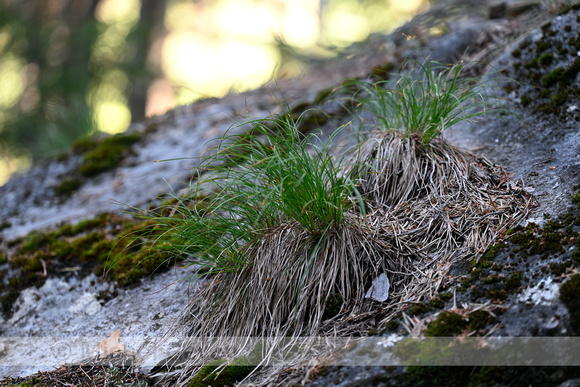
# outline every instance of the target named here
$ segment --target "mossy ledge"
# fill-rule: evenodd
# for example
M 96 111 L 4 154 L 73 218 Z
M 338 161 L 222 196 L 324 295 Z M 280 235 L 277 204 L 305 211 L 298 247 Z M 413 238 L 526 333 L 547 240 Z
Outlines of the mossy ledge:
M 41 287 L 48 277 L 54 275 L 71 275 L 75 273 L 82 275 L 95 274 L 117 282 L 119 286 L 130 286 L 138 283 L 141 278 L 170 267 L 174 260 L 160 248 L 152 248 L 152 242 L 157 233 L 150 221 L 141 221 L 113 213 L 102 213 L 93 218 L 82 221 L 74 225 L 66 224 L 53 231 L 35 231 L 24 237 L 4 244 L 6 251 L 1 253 L 0 257 L 7 257 L 8 267 L 0 271 L 0 279 L 8 283 L 0 286 L 0 311 L 6 316 L 12 315 L 12 305 L 18 297 L 21 290 L 31 286 Z
M 73 146 L 71 154 L 82 155 L 82 161 L 78 169 L 69 173 L 61 179 L 60 183 L 54 188 L 56 195 L 62 199 L 66 199 L 81 186 L 84 178 L 89 178 L 118 167 L 127 156 L 135 154 L 132 148 L 134 144 L 143 139 L 148 132 L 143 133 L 139 132 L 135 132 L 127 134 L 119 134 L 105 138 L 89 137 L 78 140 Z M 70 155 L 66 154 L 59 158 L 64 159 Z

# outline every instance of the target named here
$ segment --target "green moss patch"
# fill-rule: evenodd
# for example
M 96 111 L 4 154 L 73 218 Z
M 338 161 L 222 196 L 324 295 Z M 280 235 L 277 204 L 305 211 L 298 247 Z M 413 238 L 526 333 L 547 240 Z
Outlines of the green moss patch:
M 439 315 L 436 320 L 430 323 L 426 331 L 426 337 L 448 337 L 455 336 L 463 331 L 468 326 L 468 322 L 461 315 L 446 311 L 442 311 Z
M 93 218 L 82 221 L 75 225 L 64 225 L 56 230 L 44 232 L 33 232 L 13 244 L 7 270 L 0 271 L 0 277 L 11 271 L 12 275 L 4 286 L 0 280 L 0 300 L 2 312 L 9 317 L 13 305 L 21 290 L 31 286 L 41 287 L 47 278 L 55 274 L 63 275 L 71 271 L 86 275 L 92 272 L 98 275 L 105 275 L 110 279 L 118 282 L 120 286 L 128 286 L 136 283 L 142 278 L 169 267 L 173 261 L 161 246 L 152 249 L 153 240 L 158 232 L 150 222 L 141 222 L 111 213 L 104 213 Z
M 573 194 L 571 195 L 571 199 L 572 203 L 576 204 L 580 210 L 580 184 L 576 184 L 578 185 L 573 186 Z
M 62 177 L 60 182 L 54 188 L 55 194 L 61 199 L 66 199 L 79 188 L 81 187 L 84 178 L 92 177 L 98 174 L 112 169 L 118 166 L 128 156 L 134 153 L 131 148 L 135 143 L 143 138 L 144 133 L 135 132 L 130 134 L 118 134 L 114 136 L 101 139 L 94 137 L 89 137 L 78 140 L 72 147 L 72 154 L 83 155 L 83 160 L 78 170 L 73 171 Z M 58 159 L 65 159 L 69 157 L 69 154 L 65 154 Z
M 84 177 L 90 177 L 113 168 L 117 167 L 122 160 L 131 153 L 131 146 L 136 142 L 141 139 L 142 135 L 140 132 L 126 135 L 122 134 L 107 138 L 103 140 L 92 149 L 85 153 L 83 161 L 79 171 Z
M 527 85 L 531 84 L 533 88 L 525 88 L 520 92 L 516 89 L 516 93 L 520 93 L 520 100 L 522 105 L 541 113 L 580 120 L 579 111 L 567 109 L 567 103 L 580 99 L 580 87 L 572 84 L 580 71 L 580 58 L 576 55 L 580 48 L 580 38 L 577 34 L 578 24 L 573 15 L 565 15 L 568 25 L 558 31 L 550 25 L 544 25 L 541 30 L 542 36 L 538 39 L 528 38 L 512 51 L 514 62 L 509 76 Z
M 580 274 L 575 274 L 567 281 L 560 286 L 560 301 L 567 307 L 570 314 L 570 325 L 576 334 L 580 334 Z
M 233 363 L 219 370 L 217 369 L 226 362 L 223 360 L 218 360 L 211 362 L 202 368 L 189 382 L 189 387 L 231 386 L 233 386 L 249 375 L 255 368 L 247 358 L 241 358 L 235 360 Z
M 73 177 L 68 178 L 64 178 L 60 183 L 55 189 L 56 194 L 60 197 L 68 197 L 82 185 L 81 179 Z

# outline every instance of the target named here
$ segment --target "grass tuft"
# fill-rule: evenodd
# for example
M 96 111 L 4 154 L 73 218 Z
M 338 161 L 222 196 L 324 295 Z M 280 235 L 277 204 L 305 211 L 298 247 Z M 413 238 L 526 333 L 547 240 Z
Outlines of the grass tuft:
M 252 350 L 238 344 L 234 337 L 266 339 L 261 366 L 291 351 L 295 358 L 311 356 L 297 346 L 301 338 L 369 331 L 372 318 L 379 317 L 385 324 L 410 303 L 420 303 L 436 293 L 451 265 L 459 259 L 476 259 L 487 250 L 499 232 L 522 219 L 533 204 L 532 197 L 505 172 L 482 157 L 455 148 L 440 137 L 447 127 L 471 119 L 488 113 L 486 88 L 461 75 L 462 63 L 448 67 L 435 62 L 414 63 L 415 71 L 396 80 L 369 84 L 358 81 L 347 85 L 348 91 L 355 90 L 348 103 L 359 106 L 359 118 L 367 120 L 370 111 L 375 130 L 346 163 L 331 156 L 330 145 L 343 128 L 336 130 L 327 141 L 300 131 L 300 116 L 296 122 L 289 111 L 261 120 L 245 122 L 232 128 L 199 164 L 197 177 L 187 198 L 174 197 L 172 210 L 146 214 L 155 226 L 158 245 L 166 247 L 172 255 L 201 266 L 206 279 L 185 313 L 186 328 L 194 333 L 181 377 L 182 381 L 210 360 L 243 358 Z M 375 278 L 385 272 L 390 282 L 388 301 L 376 309 L 377 302 L 365 297 Z
M 352 97 L 361 111 L 367 111 L 373 114 L 379 131 L 400 132 L 404 137 L 415 136 L 421 143 L 426 144 L 438 137 L 449 127 L 459 122 L 472 120 L 489 112 L 487 105 L 490 98 L 489 91 L 492 89 L 489 84 L 476 83 L 479 79 L 462 76 L 463 61 L 451 66 L 447 66 L 435 61 L 427 61 L 423 64 L 416 61 L 410 61 L 404 66 L 410 68 L 407 73 L 398 75 L 392 80 L 370 83 L 354 81 L 359 90 Z

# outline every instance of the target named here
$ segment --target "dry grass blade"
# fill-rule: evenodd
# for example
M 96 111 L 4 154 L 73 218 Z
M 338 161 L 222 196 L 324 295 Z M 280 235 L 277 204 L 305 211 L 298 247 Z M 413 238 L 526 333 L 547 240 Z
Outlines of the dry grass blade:
M 192 357 L 187 361 L 192 364 L 204 364 L 208 359 L 217 358 L 248 356 L 252 347 L 241 347 L 232 337 L 262 337 L 271 339 L 268 346 L 279 351 L 281 345 L 275 340 L 286 340 L 284 346 L 295 351 L 293 338 L 319 335 L 322 321 L 327 324 L 353 314 L 369 312 L 371 304 L 365 301 L 364 296 L 371 280 L 382 271 L 380 247 L 365 227 L 353 216 L 341 228 L 330 230 L 321 236 L 313 235 L 295 222 L 284 224 L 274 229 L 259 243 L 247 247 L 246 255 L 253 257 L 253 264 L 238 273 L 220 273 L 202 290 L 191 304 L 189 311 L 193 322 Z M 263 354 L 265 363 L 277 362 L 288 353 L 270 351 Z M 400 270 L 398 261 L 385 264 L 394 270 Z M 206 342 L 198 338 L 215 338 L 209 349 Z M 291 361 L 300 361 L 300 354 L 294 354 Z
M 376 230 L 388 253 L 400 262 L 404 273 L 389 273 L 395 278 L 390 312 L 385 315 L 384 322 L 400 311 L 405 302 L 419 302 L 435 294 L 450 266 L 459 259 L 479 257 L 497 237 L 498 233 L 523 219 L 527 214 L 533 202 L 530 195 L 520 186 L 511 181 L 508 174 L 485 159 L 455 148 L 441 139 L 435 139 L 428 144 L 423 144 L 420 139 L 413 136 L 405 137 L 398 132 L 380 132 L 365 142 L 348 171 L 361 176 L 358 187 L 361 194 L 374 204 L 368 216 L 372 229 Z
M 411 303 L 420 302 L 435 295 L 453 263 L 465 258 L 477 259 L 503 230 L 522 219 L 535 202 L 522 186 L 511 181 L 508 174 L 485 159 L 453 147 L 438 136 L 449 125 L 485 114 L 485 99 L 481 93 L 470 88 L 474 80 L 460 78 L 461 64 L 442 71 L 435 71 L 440 65 L 418 65 L 425 75 L 419 79 L 403 78 L 389 89 L 380 84 L 362 87 L 361 104 L 377 114 L 378 132 L 363 143 L 347 167 L 329 157 L 328 142 L 320 149 L 313 145 L 316 136 L 310 135 L 302 142 L 295 123 L 286 113 L 268 122 L 252 121 L 254 137 L 225 137 L 222 147 L 202 164 L 215 169 L 206 183 L 219 188 L 210 203 L 201 210 L 182 208 L 182 217 L 161 219 L 176 253 L 188 255 L 193 262 L 207 266 L 211 276 L 184 313 L 184 328 L 192 335 L 184 349 L 188 355 L 180 374 L 182 384 L 210 360 L 225 359 L 226 363 L 251 358 L 262 365 L 299 363 L 329 353 L 314 347 L 318 339 L 364 333 L 379 321 L 385 323 Z M 368 289 L 383 272 L 390 284 L 388 300 L 381 303 L 365 298 Z M 422 328 L 407 317 L 407 328 L 415 335 Z M 273 383 L 272 373 L 261 375 L 260 384 Z

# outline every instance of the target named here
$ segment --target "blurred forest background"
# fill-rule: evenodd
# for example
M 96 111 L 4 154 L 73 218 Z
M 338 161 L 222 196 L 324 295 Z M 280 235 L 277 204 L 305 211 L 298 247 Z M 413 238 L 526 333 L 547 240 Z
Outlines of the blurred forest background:
M 122 133 L 131 123 L 203 97 L 220 97 L 231 91 L 237 92 L 255 88 L 273 78 L 297 76 L 306 69 L 311 58 L 329 58 L 350 44 L 367 39 L 373 32 L 388 32 L 428 5 L 429 0 L 0 0 L 0 186 L 16 171 L 24 170 L 34 161 L 66 152 L 76 139 L 101 132 Z

